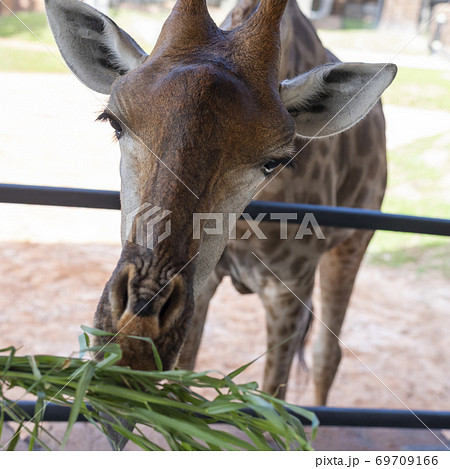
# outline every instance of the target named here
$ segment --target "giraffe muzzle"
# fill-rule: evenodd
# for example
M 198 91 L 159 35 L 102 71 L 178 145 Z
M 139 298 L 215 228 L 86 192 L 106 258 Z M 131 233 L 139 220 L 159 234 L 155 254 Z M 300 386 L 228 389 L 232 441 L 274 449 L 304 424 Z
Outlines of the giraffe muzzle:
M 96 327 L 116 334 L 114 341 L 120 344 L 122 351 L 121 365 L 129 366 L 135 369 L 151 370 L 157 368 L 150 342 L 135 337 L 142 337 L 153 341 L 165 369 L 170 369 L 175 365 L 178 354 L 182 346 L 193 311 L 193 295 L 188 272 L 177 273 L 179 269 L 165 265 L 163 269 L 151 268 L 151 264 L 157 266 L 157 259 L 148 259 L 145 263 L 142 257 L 132 260 L 123 261 L 123 256 L 106 287 L 97 309 L 95 320 Z

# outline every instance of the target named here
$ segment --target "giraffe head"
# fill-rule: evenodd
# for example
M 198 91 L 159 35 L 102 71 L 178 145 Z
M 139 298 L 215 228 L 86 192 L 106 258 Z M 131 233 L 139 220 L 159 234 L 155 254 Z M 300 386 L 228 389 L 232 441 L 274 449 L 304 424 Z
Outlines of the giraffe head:
M 109 103 L 100 118 L 110 122 L 117 136 L 121 152 L 122 253 L 117 266 L 105 288 L 95 316 L 95 326 L 117 334 L 123 353 L 122 364 L 150 370 L 155 364 L 149 343 L 124 336 L 144 336 L 153 339 L 166 369 L 174 365 L 183 342 L 193 310 L 195 297 L 220 257 L 227 241 L 227 226 L 221 235 L 212 235 L 203 229 L 200 237 L 193 236 L 193 214 L 198 213 L 241 213 L 258 187 L 275 168 L 289 159 L 294 136 L 321 137 L 341 132 L 360 120 L 371 108 L 395 76 L 395 65 L 336 64 L 321 67 L 289 81 L 278 83 L 280 24 L 287 0 L 262 0 L 258 8 L 245 24 L 229 31 L 219 29 L 208 14 L 205 0 L 178 0 L 151 54 L 147 55 L 131 37 L 106 16 L 78 0 L 46 0 L 47 16 L 61 53 L 70 68 L 81 81 L 95 91 L 109 95 Z

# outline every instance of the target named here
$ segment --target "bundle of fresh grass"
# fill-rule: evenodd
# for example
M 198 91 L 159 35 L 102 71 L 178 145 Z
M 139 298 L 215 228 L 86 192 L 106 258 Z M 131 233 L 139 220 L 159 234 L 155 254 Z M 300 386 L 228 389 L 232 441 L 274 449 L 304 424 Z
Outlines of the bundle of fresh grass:
M 41 438 L 43 412 L 47 402 L 71 406 L 70 414 L 66 430 L 61 444 L 63 449 L 79 413 L 111 439 L 112 432 L 117 435 L 112 440 L 117 442 L 118 435 L 146 450 L 162 450 L 160 446 L 143 434 L 142 427 L 149 427 L 162 435 L 171 450 L 312 450 L 297 413 L 311 423 L 311 441 L 319 423 L 313 413 L 292 405 L 258 390 L 256 383 L 236 384 L 232 380 L 249 365 L 244 366 L 232 373 L 218 378 L 207 372 L 199 373 L 181 370 L 143 372 L 116 365 L 122 356 L 117 343 L 102 348 L 103 360 L 98 362 L 91 359 L 61 357 L 44 355 L 17 357 L 15 347 L 0 350 L 1 411 L 0 420 L 0 432 L 6 415 L 19 424 L 17 432 L 9 444 L 9 449 L 14 449 L 23 428 L 30 433 L 30 450 L 37 441 L 43 448 L 49 448 Z M 18 406 L 4 395 L 4 391 L 13 387 L 19 387 L 37 397 L 36 410 L 30 425 L 25 422 L 30 419 Z M 210 400 L 201 395 L 201 388 L 214 390 L 215 398 Z M 88 336 L 83 334 L 84 349 L 97 354 L 98 347 L 88 347 Z M 229 428 L 241 430 L 242 438 L 225 430 Z M 91 333 L 98 335 L 103 331 L 84 328 Z M 156 362 L 160 363 L 155 349 Z M 217 422 L 227 426 L 217 427 Z

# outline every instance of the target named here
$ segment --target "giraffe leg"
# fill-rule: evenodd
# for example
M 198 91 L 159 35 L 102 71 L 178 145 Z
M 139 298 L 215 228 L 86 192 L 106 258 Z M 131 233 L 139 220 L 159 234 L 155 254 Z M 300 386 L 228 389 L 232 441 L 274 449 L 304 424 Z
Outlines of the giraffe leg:
M 300 350 L 311 322 L 312 316 L 312 304 L 311 297 L 313 286 L 315 265 L 310 268 L 310 275 L 303 277 L 303 289 L 289 285 L 290 290 L 276 279 L 277 284 L 263 290 L 260 295 L 266 310 L 266 314 L 268 350 L 264 373 L 263 390 L 281 398 L 285 397 L 290 370 L 294 354 Z
M 315 405 L 326 405 L 327 397 L 341 359 L 341 351 L 339 343 L 339 336 L 358 270 L 365 252 L 374 232 L 357 231 L 352 237 L 328 251 L 322 257 L 320 264 L 320 278 L 322 309 L 321 315 L 322 323 L 318 325 L 318 332 L 313 349 L 313 375 L 315 387 Z
M 182 369 L 194 370 L 197 355 L 200 345 L 209 304 L 210 301 L 223 277 L 215 270 L 209 276 L 201 293 L 196 300 L 195 308 L 192 320 L 188 330 L 188 333 L 178 361 L 178 367 Z

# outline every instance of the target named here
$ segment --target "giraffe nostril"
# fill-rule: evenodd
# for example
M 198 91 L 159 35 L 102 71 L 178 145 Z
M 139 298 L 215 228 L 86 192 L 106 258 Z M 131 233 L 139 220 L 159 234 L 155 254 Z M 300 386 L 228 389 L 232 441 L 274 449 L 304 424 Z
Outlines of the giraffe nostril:
M 122 300 L 122 310 L 123 312 L 126 310 L 128 303 L 129 296 L 128 295 L 128 286 L 126 285 L 121 296 Z
M 128 306 L 129 300 L 129 283 L 131 276 L 130 267 L 127 267 L 122 270 L 112 282 L 110 293 L 110 297 L 111 309 L 113 314 L 117 319 L 121 317 L 126 310 Z
M 187 290 L 186 285 L 181 276 L 176 276 L 171 283 L 171 290 L 169 295 L 166 299 L 164 304 L 163 304 L 159 313 L 160 321 L 162 327 L 169 327 L 185 308 L 187 300 Z

